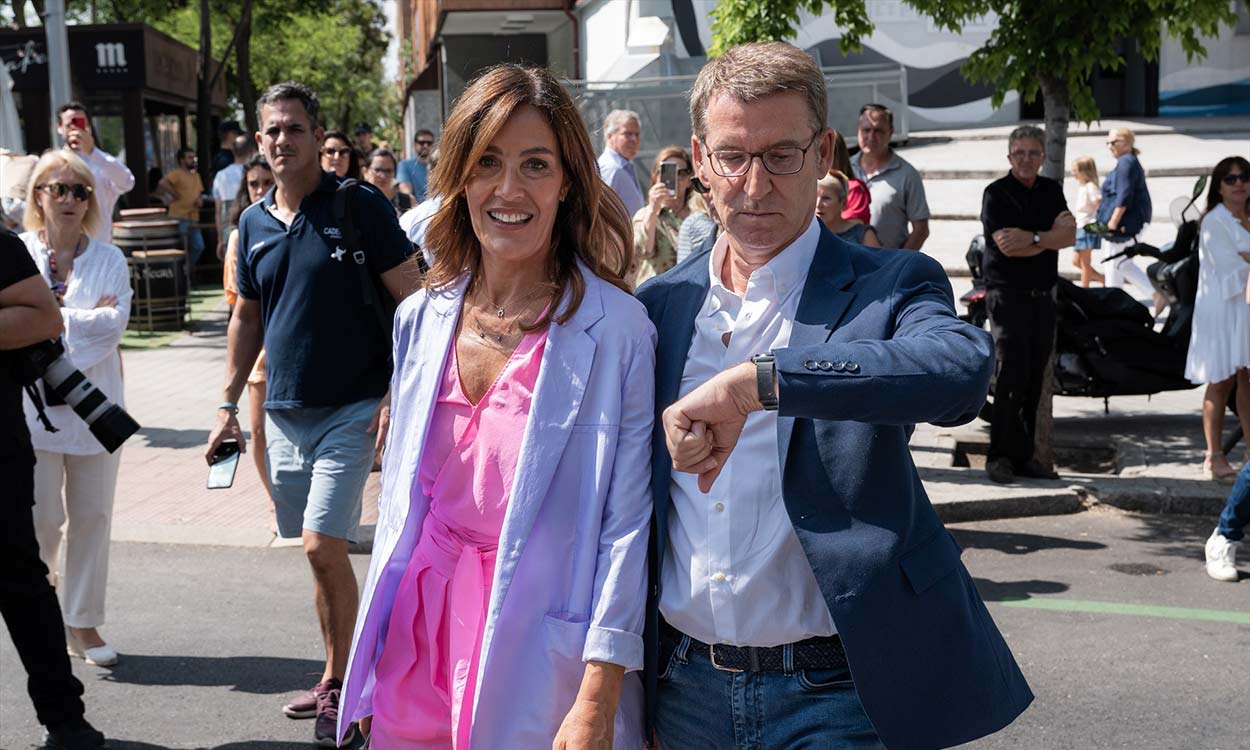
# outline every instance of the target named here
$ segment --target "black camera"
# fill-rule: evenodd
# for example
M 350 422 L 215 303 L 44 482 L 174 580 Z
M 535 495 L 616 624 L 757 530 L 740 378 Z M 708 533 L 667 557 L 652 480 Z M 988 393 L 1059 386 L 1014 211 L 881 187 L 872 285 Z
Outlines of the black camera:
M 64 356 L 65 350 L 59 341 L 51 340 L 32 345 L 15 352 L 12 373 L 18 383 L 26 388 L 39 413 L 39 419 L 48 431 L 55 433 L 56 429 L 47 419 L 36 381 L 42 379 L 49 402 L 54 404 L 53 396 L 72 407 L 76 414 L 85 421 L 94 437 L 112 454 L 141 427 L 123 408 L 113 403 Z

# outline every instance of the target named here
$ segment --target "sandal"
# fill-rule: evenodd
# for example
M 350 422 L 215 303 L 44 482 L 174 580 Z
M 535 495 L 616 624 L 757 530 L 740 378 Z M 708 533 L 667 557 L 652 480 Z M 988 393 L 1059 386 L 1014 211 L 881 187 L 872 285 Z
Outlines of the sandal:
M 1203 464 L 1203 474 L 1205 479 L 1210 480 L 1224 482 L 1233 480 L 1238 474 L 1237 470 L 1233 468 L 1222 454 L 1214 453 L 1208 453 L 1205 458 Z

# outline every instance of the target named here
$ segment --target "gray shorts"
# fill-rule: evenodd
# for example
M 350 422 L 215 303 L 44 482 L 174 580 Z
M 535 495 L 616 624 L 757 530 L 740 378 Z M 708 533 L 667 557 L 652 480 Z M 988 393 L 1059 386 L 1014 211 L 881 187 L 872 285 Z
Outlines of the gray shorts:
M 367 431 L 379 401 L 371 399 L 339 407 L 330 407 L 266 410 L 267 463 L 279 535 L 285 538 L 299 537 L 304 529 L 335 538 L 356 541 L 359 528 L 363 490 L 373 463 L 375 436 Z

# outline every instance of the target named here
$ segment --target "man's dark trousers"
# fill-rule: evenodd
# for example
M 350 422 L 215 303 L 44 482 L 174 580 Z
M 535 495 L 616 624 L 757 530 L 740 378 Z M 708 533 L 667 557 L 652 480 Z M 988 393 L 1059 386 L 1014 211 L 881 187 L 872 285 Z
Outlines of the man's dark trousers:
M 1050 373 L 1048 366 L 1055 334 L 1056 308 L 1053 289 L 1037 290 L 995 287 L 987 290 L 986 302 L 995 348 L 995 375 L 991 431 L 987 462 L 1006 457 L 1017 471 L 1033 457 L 1037 412 L 1044 380 Z
M 64 626 L 58 600 L 47 578 L 48 570 L 41 560 L 33 523 L 34 489 L 34 455 L 29 453 L 23 455 L 0 455 L 0 473 L 6 485 L 0 496 L 0 507 L 4 520 L 0 528 L 0 611 L 28 676 L 28 690 L 40 723 L 51 728 L 82 719 L 84 714 L 83 685 L 73 675 L 66 649 Z

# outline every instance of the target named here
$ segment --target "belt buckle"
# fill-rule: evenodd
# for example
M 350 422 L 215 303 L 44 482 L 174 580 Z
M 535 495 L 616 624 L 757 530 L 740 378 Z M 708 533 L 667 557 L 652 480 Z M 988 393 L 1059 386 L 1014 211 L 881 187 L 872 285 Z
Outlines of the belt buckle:
M 712 666 L 719 671 L 731 673 L 741 673 L 746 670 L 726 667 L 718 664 L 715 652 L 715 644 L 711 644 L 709 647 L 709 653 Z

